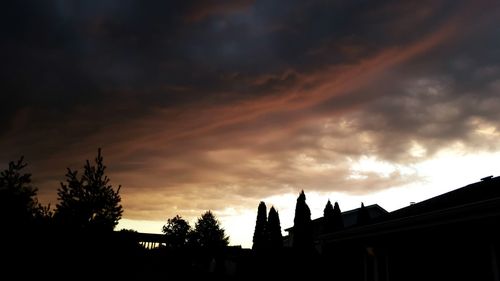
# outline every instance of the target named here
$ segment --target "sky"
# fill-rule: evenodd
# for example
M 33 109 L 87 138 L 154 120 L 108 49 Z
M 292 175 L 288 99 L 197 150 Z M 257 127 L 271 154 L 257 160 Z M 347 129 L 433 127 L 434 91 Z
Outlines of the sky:
M 120 189 L 125 214 L 117 227 L 158 233 L 166 220 L 178 214 L 194 223 L 203 212 L 211 209 L 220 220 L 233 245 L 251 246 L 257 208 L 260 201 L 277 208 L 283 229 L 292 226 L 296 196 L 304 189 L 313 218 L 320 217 L 327 200 L 338 201 L 342 210 L 376 203 L 391 211 L 499 173 L 500 149 L 500 3 L 494 0 L 462 1 L 379 1 L 357 0 L 345 1 L 251 0 L 156 1 L 105 0 L 97 1 L 2 1 L 0 23 L 0 162 L 2 167 L 24 155 L 38 191 L 39 201 L 57 205 L 57 190 L 68 168 L 81 169 L 86 159 L 93 159 L 101 146 L 111 183 Z

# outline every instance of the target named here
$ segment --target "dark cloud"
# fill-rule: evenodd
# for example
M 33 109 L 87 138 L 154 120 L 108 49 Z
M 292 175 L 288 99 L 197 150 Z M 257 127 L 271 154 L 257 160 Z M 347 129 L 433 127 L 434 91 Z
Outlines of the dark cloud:
M 230 14 L 247 10 L 256 0 L 238 0 L 232 1 L 210 0 L 207 1 L 192 1 L 190 7 L 184 17 L 187 22 L 194 22 L 203 21 L 210 17 Z
M 1 21 L 0 120 L 0 159 L 3 163 L 24 153 L 30 162 L 43 200 L 54 202 L 55 192 L 67 166 L 78 168 L 102 146 L 113 182 L 123 184 L 124 205 L 129 218 L 163 218 L 175 212 L 199 213 L 205 209 L 219 209 L 232 205 L 245 208 L 262 198 L 302 189 L 364 194 L 421 180 L 417 171 L 403 169 L 430 158 L 442 149 L 458 143 L 465 150 L 498 151 L 500 72 L 498 26 L 499 5 L 493 1 L 261 1 L 54 1 L 11 1 L 3 5 Z M 361 159 L 374 159 L 390 167 L 385 172 L 357 169 L 354 164 Z

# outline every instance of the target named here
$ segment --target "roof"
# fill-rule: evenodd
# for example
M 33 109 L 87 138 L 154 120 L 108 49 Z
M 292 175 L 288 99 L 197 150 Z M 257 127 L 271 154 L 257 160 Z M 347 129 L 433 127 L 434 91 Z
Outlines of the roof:
M 462 223 L 468 223 L 477 222 L 474 227 L 486 227 L 489 225 L 481 222 L 488 219 L 494 219 L 500 217 L 500 177 L 487 177 L 480 181 L 409 206 L 392 212 L 378 219 L 373 224 L 342 230 L 338 232 L 324 235 L 320 238 L 324 241 L 335 241 L 339 242 L 349 240 L 355 240 L 365 237 L 385 236 L 391 233 L 400 233 L 403 231 L 413 231 L 419 229 L 434 229 L 433 233 L 436 233 L 436 227 Z
M 493 198 L 500 197 L 500 177 L 486 177 L 479 181 L 443 194 L 403 208 L 391 212 L 385 219 L 392 219 L 417 215 L 467 204 L 491 199 Z
M 356 208 L 348 211 L 342 212 L 342 217 L 344 224 L 345 228 L 353 226 L 357 223 L 357 218 L 360 208 Z M 371 219 L 377 218 L 388 213 L 387 211 L 377 204 L 373 204 L 365 207 L 369 214 Z M 323 217 L 320 217 L 313 220 L 312 219 L 312 223 L 313 229 L 320 229 L 323 221 Z M 293 230 L 293 225 L 292 227 L 285 229 L 285 231 L 289 232 Z

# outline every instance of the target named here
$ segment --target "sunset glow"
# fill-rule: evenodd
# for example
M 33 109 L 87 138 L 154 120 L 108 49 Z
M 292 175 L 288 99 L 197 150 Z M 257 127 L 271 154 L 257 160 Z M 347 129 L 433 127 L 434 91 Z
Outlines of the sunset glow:
M 500 5 L 494 1 L 241 1 L 168 1 L 155 5 L 138 1 L 89 1 L 76 5 L 69 1 L 54 1 L 25 7 L 21 4 L 10 4 L 3 16 L 0 115 L 0 164 L 24 155 L 42 203 L 57 205 L 57 189 L 68 167 L 79 169 L 101 147 L 112 185 L 123 185 L 120 191 L 124 213 L 117 229 L 134 229 L 141 232 L 159 233 L 168 218 L 179 215 L 193 223 L 204 211 L 213 210 L 230 236 L 230 244 L 251 247 L 258 203 L 262 200 L 279 211 L 282 230 L 292 226 L 297 195 L 304 189 L 313 218 L 321 216 L 327 200 L 338 201 L 343 211 L 375 203 L 390 211 L 406 206 L 500 173 Z

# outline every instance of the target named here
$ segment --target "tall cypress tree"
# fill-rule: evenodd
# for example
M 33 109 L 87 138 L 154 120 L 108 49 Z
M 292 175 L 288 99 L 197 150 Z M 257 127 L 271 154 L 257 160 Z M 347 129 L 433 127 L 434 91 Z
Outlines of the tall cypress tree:
M 334 230 L 336 231 L 341 229 L 344 228 L 344 224 L 342 216 L 342 213 L 339 206 L 338 202 L 335 202 L 334 207 Z
M 265 203 L 261 201 L 258 207 L 258 209 L 255 229 L 253 239 L 253 245 L 252 249 L 256 251 L 261 251 L 267 248 L 267 244 L 268 238 L 266 229 L 267 219 L 267 214 L 266 207 Z
M 323 233 L 329 233 L 333 232 L 334 227 L 333 226 L 334 209 L 330 201 L 331 200 L 328 200 L 323 212 L 324 213 L 323 218 Z
M 267 230 L 269 237 L 269 248 L 272 250 L 278 250 L 282 248 L 283 246 L 283 240 L 280 223 L 279 215 L 277 211 L 276 211 L 274 207 L 271 207 L 268 218 Z
M 341 229 L 345 226 L 344 225 L 341 212 L 339 206 L 337 202 L 335 202 L 335 207 L 333 207 L 329 199 L 324 209 L 323 228 L 323 232 L 326 233 L 330 233 Z
M 297 199 L 294 221 L 293 238 L 293 246 L 296 250 L 303 251 L 307 251 L 312 250 L 313 246 L 312 228 L 311 221 L 311 215 L 310 210 L 306 202 L 306 198 L 303 189 Z

